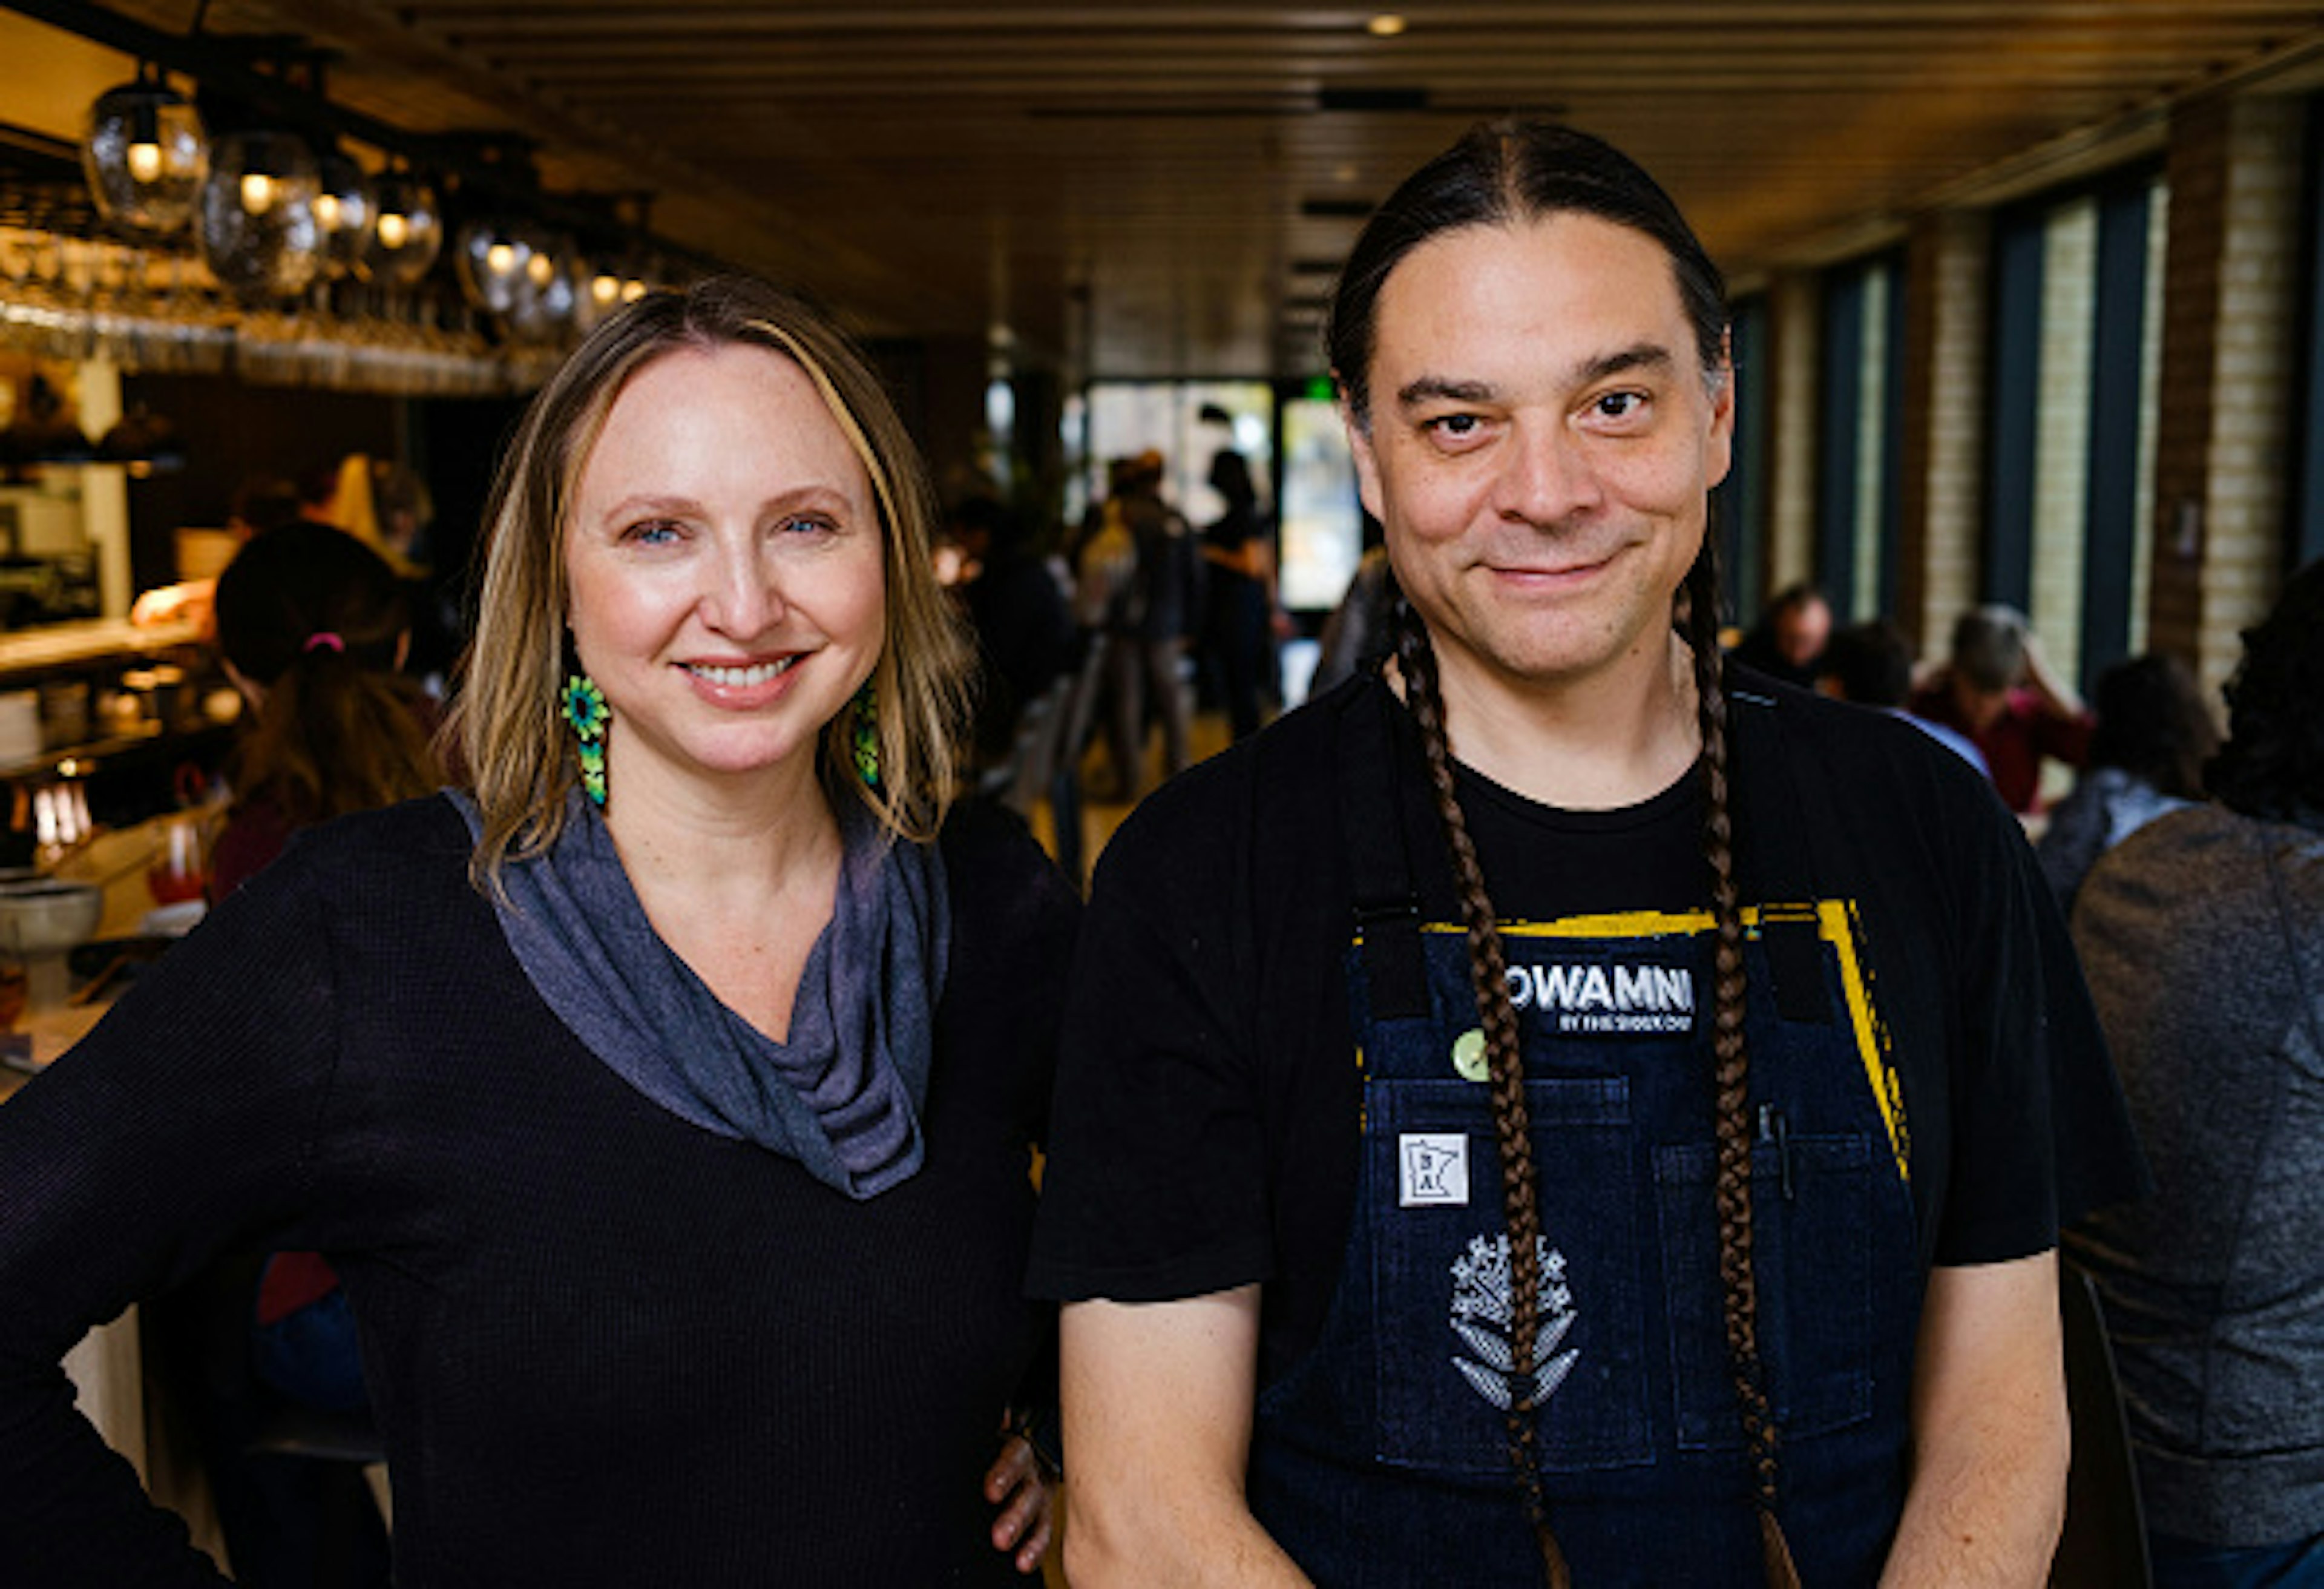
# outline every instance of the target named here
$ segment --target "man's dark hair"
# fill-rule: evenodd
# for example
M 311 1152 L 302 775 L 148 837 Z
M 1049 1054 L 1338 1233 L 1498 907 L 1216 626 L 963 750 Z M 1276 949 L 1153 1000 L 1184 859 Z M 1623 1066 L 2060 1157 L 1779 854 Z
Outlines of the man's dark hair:
M 1697 355 L 1705 372 L 1721 367 L 1728 324 L 1722 276 L 1673 201 L 1643 169 L 1601 139 L 1554 124 L 1496 122 L 1478 125 L 1457 143 L 1407 178 L 1369 219 L 1342 271 L 1324 330 L 1329 365 L 1358 426 L 1369 426 L 1369 366 L 1375 341 L 1377 300 L 1388 278 L 1411 250 L 1446 232 L 1491 225 L 1508 226 L 1563 213 L 1586 214 L 1640 232 L 1658 242 L 1672 263 L 1679 295 L 1697 341 Z
M 1847 626 L 1832 633 L 1819 663 L 1820 675 L 1835 680 L 1842 698 L 1852 703 L 1885 709 L 1903 708 L 1910 696 L 1914 654 L 1910 639 L 1893 619 L 1879 618 Z
M 2324 827 L 2324 559 L 2294 574 L 2264 622 L 2243 633 L 2244 656 L 2225 692 L 2229 709 L 2229 738 L 2205 770 L 2205 786 L 2213 796 L 2240 813 L 2258 818 Z
M 2089 747 L 2089 765 L 2125 770 L 2165 795 L 2190 799 L 2201 799 L 2203 767 L 2218 744 L 2218 730 L 2193 675 L 2177 658 L 2161 653 L 2151 653 L 2116 663 L 2102 675 L 2092 697 L 2096 723 Z
M 1784 587 L 1766 604 L 1769 616 L 1777 616 L 1825 601 L 1821 589 L 1812 581 L 1799 581 Z
M 1328 359 L 1354 425 L 1369 429 L 1369 382 L 1380 291 L 1400 262 L 1433 237 L 1471 227 L 1519 226 L 1560 214 L 1584 214 L 1638 232 L 1660 244 L 1668 259 L 1706 383 L 1724 379 L 1728 325 L 1721 277 L 1674 203 L 1641 168 L 1602 141 L 1559 125 L 1496 122 L 1480 125 L 1401 184 L 1364 226 L 1340 276 L 1325 331 Z M 1703 545 L 1674 597 L 1671 622 L 1692 651 L 1705 811 L 1703 843 L 1714 919 L 1712 1113 L 1717 1124 L 1715 1203 L 1725 1337 L 1770 1584 L 1798 1583 L 1775 1514 L 1777 1433 L 1758 1357 L 1742 927 L 1729 798 L 1727 708 L 1719 630 L 1716 549 L 1707 517 Z M 1432 639 L 1422 614 L 1406 603 L 1396 658 L 1428 763 L 1431 788 L 1452 858 L 1470 949 L 1472 988 L 1485 1047 L 1510 1263 L 1512 1361 L 1530 1362 L 1539 1330 L 1541 1223 L 1522 1055 L 1496 919 L 1455 793 L 1445 710 Z M 1508 1454 L 1553 1589 L 1570 1584 L 1570 1573 L 1550 1523 L 1535 1455 L 1534 1403 L 1521 1374 L 1513 1377 L 1507 1417 Z

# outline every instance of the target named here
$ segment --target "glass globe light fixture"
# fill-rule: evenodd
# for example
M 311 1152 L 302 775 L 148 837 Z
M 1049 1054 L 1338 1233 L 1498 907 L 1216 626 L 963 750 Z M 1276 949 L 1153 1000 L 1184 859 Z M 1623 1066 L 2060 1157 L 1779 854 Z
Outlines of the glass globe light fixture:
M 624 277 L 621 262 L 610 254 L 597 254 L 578 258 L 575 273 L 575 301 L 571 319 L 575 330 L 586 335 L 623 305 Z
M 512 304 L 503 318 L 512 335 L 523 341 L 540 343 L 554 341 L 574 324 L 577 301 L 586 287 L 579 257 L 569 237 L 520 227 L 520 240 L 527 248 Z
M 80 148 L 83 172 L 97 208 L 110 221 L 141 232 L 161 235 L 184 228 L 193 218 L 211 152 L 198 111 L 185 97 L 170 88 L 152 65 L 142 65 L 136 80 L 106 91 L 92 104 Z
M 356 268 L 376 226 L 379 213 L 372 182 L 355 162 L 333 150 L 318 159 L 318 189 L 313 209 L 322 239 L 324 266 L 333 278 L 346 275 Z
M 658 252 L 641 246 L 632 250 L 624 259 L 620 268 L 622 276 L 621 302 L 631 303 L 670 284 L 673 273 L 668 261 Z
M 439 254 L 443 242 L 443 221 L 437 196 L 430 185 L 407 171 L 392 168 L 374 180 L 373 189 L 377 219 L 355 263 L 356 274 L 368 282 L 391 287 L 410 286 L 424 277 Z
M 461 228 L 455 252 L 456 271 L 465 294 L 473 308 L 504 318 L 513 311 L 523 284 L 529 281 L 530 263 L 537 250 L 537 236 L 530 229 L 498 217 L 471 221 Z
M 210 172 L 200 191 L 198 239 L 205 262 L 221 284 L 248 303 L 297 295 L 323 270 L 325 240 L 315 209 L 320 189 L 315 160 L 301 140 L 287 133 L 260 131 L 230 134 L 213 146 Z

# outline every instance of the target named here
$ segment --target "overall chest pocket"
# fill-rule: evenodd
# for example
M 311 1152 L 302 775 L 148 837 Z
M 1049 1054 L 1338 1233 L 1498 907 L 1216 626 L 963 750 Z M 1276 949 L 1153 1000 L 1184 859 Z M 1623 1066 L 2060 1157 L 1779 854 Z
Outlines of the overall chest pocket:
M 1780 1151 L 1774 1143 L 1755 1143 L 1752 1168 L 1758 1341 L 1765 1381 L 1778 1427 L 1791 1437 L 1825 1433 L 1867 1418 L 1872 1414 L 1874 1244 L 1880 1224 L 1876 1200 L 1885 1149 L 1865 1135 L 1793 1136 Z M 1672 1364 L 1678 1437 L 1684 1449 L 1739 1447 L 1742 1441 L 1723 1323 L 1712 1147 L 1691 1145 L 1656 1149 L 1655 1159 L 1664 1289 L 1670 1310 Z
M 1369 1086 L 1363 1194 L 1371 1242 L 1371 1289 L 1379 1460 L 1433 1472 L 1499 1474 L 1508 1472 L 1506 1409 L 1511 1368 L 1509 1248 L 1502 1210 L 1502 1176 L 1486 1088 L 1462 1081 L 1377 1080 Z M 1643 1464 L 1652 1458 L 1643 1356 L 1641 1248 L 1632 1210 L 1633 1133 L 1627 1083 L 1610 1079 L 1536 1081 L 1526 1086 L 1543 1226 L 1540 1332 L 1533 1365 L 1542 1466 L 1550 1473 Z

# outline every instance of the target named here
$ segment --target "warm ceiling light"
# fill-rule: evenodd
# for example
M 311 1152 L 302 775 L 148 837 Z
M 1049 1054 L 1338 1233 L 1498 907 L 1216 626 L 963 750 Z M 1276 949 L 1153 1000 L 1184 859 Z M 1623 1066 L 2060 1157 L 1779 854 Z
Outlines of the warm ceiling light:
M 436 194 L 425 181 L 401 168 L 392 168 L 373 181 L 372 196 L 378 211 L 377 223 L 355 263 L 355 271 L 364 280 L 390 286 L 408 286 L 422 279 L 439 254 L 443 238 Z
M 1402 34 L 1408 25 L 1404 15 L 1390 13 L 1374 14 L 1365 24 L 1368 32 L 1375 37 L 1390 38 Z
M 204 261 L 221 283 L 247 303 L 296 296 L 310 284 L 323 266 L 324 236 L 314 210 L 319 189 L 314 156 L 297 137 L 283 133 L 256 130 L 224 136 L 211 150 L 209 174 L 201 190 L 198 236 Z
M 334 278 L 355 273 L 378 224 L 379 208 L 371 181 L 355 161 L 335 149 L 325 152 L 317 162 L 319 186 L 315 206 L 318 223 L 323 234 L 327 268 Z
M 504 241 L 494 241 L 488 245 L 485 254 L 486 269 L 496 278 L 511 278 L 517 269 L 517 248 L 513 244 Z
M 168 88 L 155 67 L 141 65 L 137 79 L 106 92 L 91 107 L 81 145 L 82 166 L 92 198 L 103 217 L 130 230 L 154 236 L 180 229 L 191 222 L 208 162 L 208 144 L 196 110 L 184 97 Z

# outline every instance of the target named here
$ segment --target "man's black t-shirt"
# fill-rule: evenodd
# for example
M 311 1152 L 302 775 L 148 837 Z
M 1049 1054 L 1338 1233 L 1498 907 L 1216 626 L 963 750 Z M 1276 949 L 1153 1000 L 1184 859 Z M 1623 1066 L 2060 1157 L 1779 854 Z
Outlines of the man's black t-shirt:
M 1157 1301 L 1264 1282 L 1261 1381 L 1277 1377 L 1314 1342 L 1335 1289 L 1356 1183 L 1360 1091 L 1343 968 L 1353 926 L 1337 748 L 1349 713 L 1379 710 L 1384 685 L 1360 679 L 1175 782 L 1134 813 L 1102 861 L 1077 956 L 1031 1289 L 1041 1297 Z M 1730 691 L 1737 839 L 1745 903 L 1824 895 L 1853 909 L 1911 1122 L 1911 1179 L 1923 1263 L 1966 1264 L 2019 1257 L 2052 1247 L 2061 1219 L 2137 1191 L 2142 1175 L 2110 1067 L 2063 929 L 2016 824 L 1968 766 L 1907 725 L 1738 673 Z M 1625 911 L 1699 910 L 1709 899 L 1699 779 L 1692 775 L 1636 807 L 1594 813 L 1545 808 L 1463 769 L 1458 790 L 1498 918 L 1514 923 Z M 1410 718 L 1394 706 L 1396 801 L 1408 846 L 1430 920 L 1458 920 L 1451 873 Z

